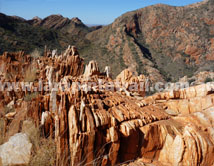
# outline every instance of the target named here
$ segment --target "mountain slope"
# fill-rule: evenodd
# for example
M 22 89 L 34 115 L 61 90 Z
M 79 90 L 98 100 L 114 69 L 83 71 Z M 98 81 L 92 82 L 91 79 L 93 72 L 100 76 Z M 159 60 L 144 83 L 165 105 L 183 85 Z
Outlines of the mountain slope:
M 30 51 L 38 47 L 43 47 L 44 43 L 45 44 L 52 46 L 58 46 L 59 48 L 59 43 L 57 39 L 58 36 L 57 33 L 51 30 L 46 29 L 39 27 L 34 27 L 26 23 L 22 20 L 16 19 L 12 17 L 7 16 L 3 14 L 0 14 L 0 37 L 1 35 L 0 42 L 0 48 L 1 52 L 6 50 L 9 51 L 13 51 L 19 49 Z
M 39 18 L 35 18 L 32 20 L 27 21 L 22 19 L 18 19 L 13 16 L 7 16 L 1 13 L 0 14 L 0 52 L 7 51 L 26 50 L 24 51 L 30 52 L 37 48 L 42 50 L 45 44 L 51 49 L 56 49 L 61 50 L 65 48 L 69 45 L 73 45 L 79 42 L 77 41 L 80 40 L 82 42 L 83 37 L 91 30 L 81 22 L 78 18 L 74 18 L 73 20 L 69 20 L 61 16 L 57 16 L 54 22 L 54 16 L 50 16 L 41 21 Z
M 184 75 L 192 75 L 197 70 L 204 70 L 211 69 L 213 66 L 212 62 L 214 59 L 213 51 L 214 47 L 214 21 L 213 17 L 214 15 L 213 2 L 212 0 L 184 7 L 174 7 L 160 4 L 148 7 L 142 9 L 127 13 L 116 19 L 114 23 L 106 27 L 88 34 L 87 38 L 97 45 L 101 45 L 106 46 L 106 50 L 112 53 L 116 53 L 116 56 L 122 56 L 122 59 L 125 65 L 132 68 L 140 73 L 152 73 L 151 68 L 158 69 L 165 79 L 171 79 L 175 80 Z M 121 49 L 122 47 L 123 51 L 117 51 Z
M 55 47 L 59 49 L 66 47 L 68 45 L 76 45 L 79 49 L 81 54 L 85 59 L 86 63 L 92 59 L 96 59 L 102 69 L 108 64 L 111 68 L 114 77 L 124 69 L 128 67 L 135 73 L 149 75 L 152 81 L 157 81 L 170 80 L 174 81 L 185 75 L 191 76 L 198 71 L 211 70 L 214 66 L 213 62 L 214 58 L 214 14 L 214 0 L 203 1 L 203 2 L 183 7 L 176 7 L 160 4 L 151 6 L 134 11 L 126 13 L 115 20 L 112 24 L 95 29 L 87 27 L 77 18 L 71 19 L 65 18 L 59 15 L 52 15 L 42 20 L 37 18 L 27 21 L 15 20 L 17 26 L 9 21 L 4 21 L 10 25 L 5 27 L 5 23 L 0 22 L 0 32 L 3 37 L 0 42 L 0 46 L 1 50 L 25 49 L 30 50 L 45 44 L 53 49 Z M 24 32 L 35 34 L 29 38 Z M 17 44 L 15 38 L 19 39 Z M 21 33 L 16 32 L 22 29 Z M 10 32 L 9 35 L 4 32 Z M 33 46 L 32 48 L 28 43 Z M 25 44 L 19 44 L 23 42 Z

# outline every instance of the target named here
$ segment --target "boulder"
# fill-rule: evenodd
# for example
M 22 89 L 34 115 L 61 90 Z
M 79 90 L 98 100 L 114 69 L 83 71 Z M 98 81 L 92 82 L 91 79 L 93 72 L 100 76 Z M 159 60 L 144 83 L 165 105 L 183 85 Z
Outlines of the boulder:
M 27 135 L 22 133 L 17 133 L 9 139 L 9 141 L 0 146 L 0 157 L 2 161 L 2 165 L 4 166 L 13 165 L 26 165 L 30 162 L 32 144 L 31 144 Z

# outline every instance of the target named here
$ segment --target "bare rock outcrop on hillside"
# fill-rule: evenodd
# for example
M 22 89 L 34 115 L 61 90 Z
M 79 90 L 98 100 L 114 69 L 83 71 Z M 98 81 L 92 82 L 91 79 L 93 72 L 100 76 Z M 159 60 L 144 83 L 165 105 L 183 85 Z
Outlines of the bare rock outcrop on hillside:
M 189 77 L 185 76 L 179 79 L 180 82 L 188 82 L 192 85 L 198 85 L 203 83 L 212 82 L 214 79 L 214 72 L 210 71 L 203 71 L 205 72 L 200 72 L 196 73 L 191 77 Z

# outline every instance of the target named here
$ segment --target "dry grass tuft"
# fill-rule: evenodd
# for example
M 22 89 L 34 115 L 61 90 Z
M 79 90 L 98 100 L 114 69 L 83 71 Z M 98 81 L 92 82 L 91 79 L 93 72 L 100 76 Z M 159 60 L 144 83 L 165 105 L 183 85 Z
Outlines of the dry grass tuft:
M 26 82 L 34 82 L 36 80 L 37 76 L 37 70 L 34 68 L 29 67 L 25 73 L 24 80 Z
M 11 112 L 15 112 L 15 108 L 13 106 L 12 108 L 5 106 L 4 109 L 4 113 L 5 115 Z
M 4 119 L 2 118 L 0 118 L 0 145 L 4 143 L 4 137 L 5 139 L 4 132 L 4 124 L 5 126 Z
M 35 49 L 31 54 L 30 53 L 31 57 L 36 59 L 40 57 L 41 56 L 41 52 L 37 49 Z
M 24 98 L 25 101 L 31 101 L 36 98 L 38 97 L 39 93 L 37 92 L 32 92 L 34 93 L 27 94 Z
M 30 140 L 33 145 L 32 158 L 29 165 L 32 166 L 38 166 L 42 165 L 47 166 L 53 166 L 55 165 L 56 157 L 56 147 L 54 139 L 50 138 L 45 139 L 40 136 L 40 131 L 38 128 L 34 128 L 36 129 L 32 130 L 30 134 L 29 133 Z

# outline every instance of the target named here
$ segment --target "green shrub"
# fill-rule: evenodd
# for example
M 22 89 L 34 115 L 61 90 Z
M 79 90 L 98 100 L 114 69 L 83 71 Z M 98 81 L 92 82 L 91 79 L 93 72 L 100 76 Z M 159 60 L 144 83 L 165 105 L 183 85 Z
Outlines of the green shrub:
M 209 77 L 207 77 L 204 82 L 205 83 L 214 81 Z
M 36 49 L 30 54 L 31 56 L 31 57 L 36 59 L 40 57 L 42 54 L 38 49 Z
M 193 77 L 193 79 L 188 80 L 189 84 L 192 85 L 190 84 L 196 81 Z
M 56 157 L 56 145 L 54 139 L 50 138 L 48 138 L 46 139 L 41 137 L 40 133 L 40 129 L 39 128 L 35 128 L 31 131 L 30 136 L 30 140 L 33 145 L 32 156 L 29 165 L 32 166 L 36 166 L 40 165 L 51 166 L 55 165 Z

